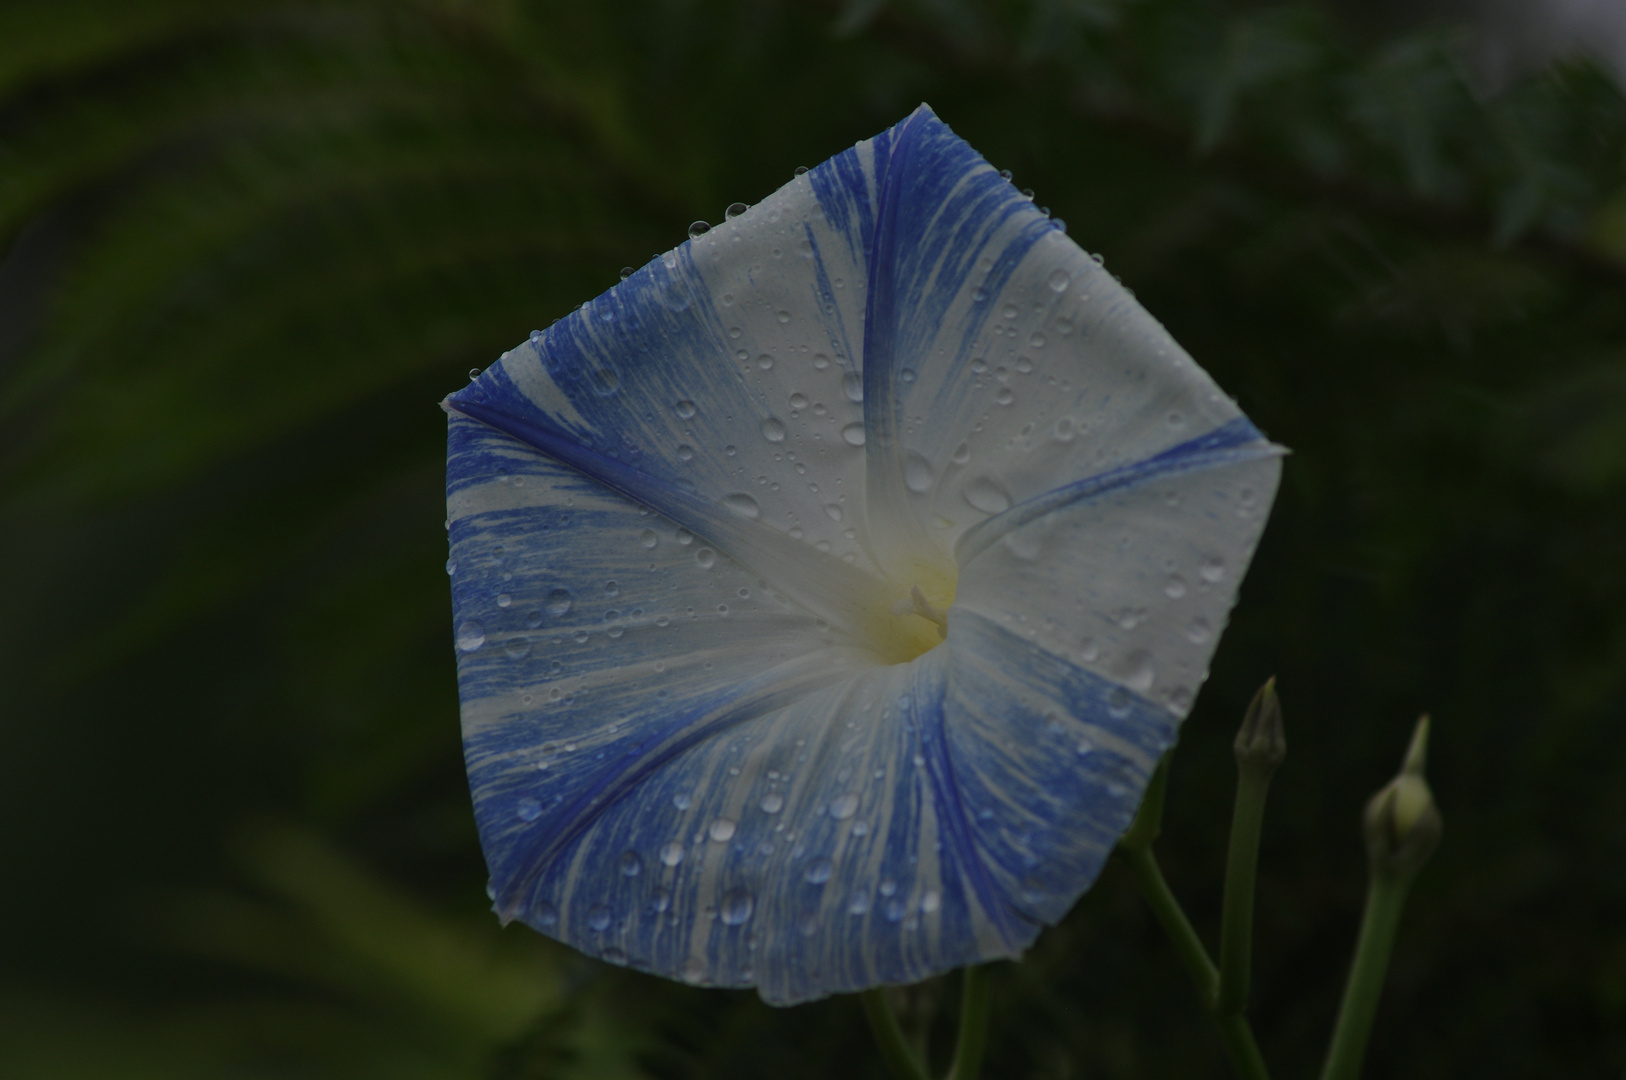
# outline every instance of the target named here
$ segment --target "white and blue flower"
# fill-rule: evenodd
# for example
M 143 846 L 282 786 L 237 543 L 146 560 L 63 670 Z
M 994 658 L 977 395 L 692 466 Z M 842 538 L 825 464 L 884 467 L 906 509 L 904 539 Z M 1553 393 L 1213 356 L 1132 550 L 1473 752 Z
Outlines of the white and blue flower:
M 894 128 L 841 154 L 660 258 L 510 353 L 451 398 L 448 485 L 456 638 L 467 766 L 497 912 L 598 957 L 702 985 L 756 988 L 769 1003 L 787 1004 L 1019 954 L 1092 883 L 1197 692 L 1276 489 L 1281 454 L 1114 279 L 924 106 Z

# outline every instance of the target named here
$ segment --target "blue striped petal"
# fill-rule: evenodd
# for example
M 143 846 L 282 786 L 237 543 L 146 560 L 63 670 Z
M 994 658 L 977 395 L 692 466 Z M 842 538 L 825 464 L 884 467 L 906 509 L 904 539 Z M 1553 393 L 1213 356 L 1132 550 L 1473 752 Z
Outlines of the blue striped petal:
M 456 637 L 467 764 L 497 912 L 602 958 L 707 986 L 754 986 L 775 1005 L 898 982 L 1021 951 L 1093 882 L 1196 694 L 1266 517 L 1281 465 L 1275 449 L 1118 283 L 923 106 L 895 128 L 824 163 L 741 215 L 671 251 L 513 351 L 449 400 L 448 489 Z

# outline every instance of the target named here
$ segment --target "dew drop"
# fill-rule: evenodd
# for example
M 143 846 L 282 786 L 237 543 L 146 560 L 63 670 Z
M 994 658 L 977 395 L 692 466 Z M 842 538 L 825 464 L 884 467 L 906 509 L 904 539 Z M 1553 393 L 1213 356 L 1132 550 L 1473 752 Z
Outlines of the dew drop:
M 623 876 L 632 877 L 638 876 L 643 868 L 643 860 L 635 851 L 627 850 L 622 853 L 618 862 L 619 871 Z
M 708 829 L 708 834 L 713 841 L 726 844 L 736 833 L 736 824 L 733 820 L 726 818 L 718 818 L 712 821 Z
M 1150 690 L 1155 678 L 1155 670 L 1151 655 L 1143 650 L 1137 650 L 1129 655 L 1121 677 L 1124 685 L 1138 693 L 1144 693 Z
M 890 922 L 900 922 L 906 913 L 908 904 L 901 898 L 894 897 L 885 904 L 885 917 Z
M 725 211 L 725 220 L 731 220 L 745 213 L 749 208 L 748 204 L 741 202 L 734 202 L 727 207 Z
M 588 927 L 597 932 L 602 932 L 608 929 L 612 920 L 612 915 L 609 909 L 603 905 L 595 905 L 589 908 L 587 919 Z
M 569 591 L 561 587 L 550 592 L 544 603 L 545 610 L 552 616 L 561 616 L 569 612 L 573 603 L 573 598 Z
M 827 516 L 832 520 L 838 522 L 842 521 L 844 516 L 843 508 L 837 503 L 825 504 L 824 510 Z
M 1065 292 L 1071 283 L 1071 276 L 1064 270 L 1058 268 L 1049 275 L 1048 282 L 1049 287 L 1056 293 Z
M 680 545 L 689 545 L 694 540 L 694 534 L 685 528 L 679 527 L 675 534 L 675 538 Z
M 708 548 L 701 548 L 696 551 L 695 556 L 696 561 L 702 568 L 709 569 L 715 565 L 716 557 L 714 552 Z
M 745 493 L 733 493 L 726 496 L 723 501 L 725 506 L 735 514 L 750 519 L 756 519 L 760 517 L 761 512 L 759 504 L 753 497 Z
M 512 660 L 521 660 L 529 656 L 532 646 L 528 640 L 521 638 L 510 639 L 504 648 L 505 655 Z
M 783 423 L 775 417 L 770 416 L 762 421 L 760 425 L 760 430 L 764 438 L 771 443 L 779 443 L 784 441 L 786 437 L 786 429 Z
M 855 794 L 848 793 L 838 797 L 829 803 L 829 814 L 832 819 L 843 820 L 850 818 L 855 814 L 859 800 Z
M 1107 705 L 1109 715 L 1116 719 L 1123 719 L 1128 716 L 1131 710 L 1131 696 L 1127 690 L 1122 687 L 1116 687 L 1108 694 Z
M 764 353 L 757 358 L 757 365 L 760 370 L 765 371 L 773 369 L 775 358 L 770 354 Z
M 1004 546 L 1018 558 L 1028 562 L 1037 560 L 1042 551 L 1041 529 L 1028 527 L 1016 529 L 1006 533 L 1003 539 Z
M 445 565 L 446 573 L 450 576 L 455 574 L 457 570 L 457 564 L 455 560 L 448 559 Z
M 518 800 L 516 807 L 517 816 L 524 822 L 533 822 L 541 815 L 542 809 L 540 801 L 532 797 L 525 797 Z
M 1193 620 L 1186 630 L 1186 638 L 1194 644 L 1202 644 L 1208 641 L 1212 635 L 1212 629 L 1207 620 L 1199 617 Z
M 843 376 L 843 390 L 849 401 L 857 403 L 864 400 L 863 381 L 861 375 L 850 373 Z
M 692 447 L 686 444 L 680 444 L 677 448 L 676 452 L 680 460 L 687 462 L 693 458 L 695 453 Z
M 720 911 L 721 920 L 725 925 L 734 926 L 742 925 L 751 918 L 754 908 L 754 897 L 744 889 L 734 888 L 725 893 L 721 900 Z
M 860 422 L 854 422 L 842 427 L 841 434 L 843 441 L 852 446 L 860 447 L 866 444 L 866 434 L 864 424 Z
M 986 514 L 999 514 L 1010 508 L 1011 504 L 1010 496 L 997 481 L 986 475 L 975 479 L 964 489 L 964 498 L 974 508 Z
M 1221 580 L 1224 574 L 1223 560 L 1217 556 L 1205 562 L 1199 571 L 1200 576 L 1209 583 L 1216 583 Z
M 709 231 L 711 227 L 709 223 L 703 220 L 696 220 L 688 227 L 688 235 L 691 240 L 698 239 Z
M 763 797 L 759 805 L 762 811 L 769 814 L 776 814 L 783 808 L 784 802 L 783 796 L 776 792 L 770 792 Z
M 833 862 L 827 858 L 817 858 L 809 864 L 804 874 L 804 879 L 808 884 L 821 885 L 829 881 L 833 873 Z
M 656 547 L 658 543 L 658 537 L 654 530 L 646 529 L 641 532 L 640 537 L 640 545 L 647 549 L 652 549 Z
M 782 324 L 787 324 L 791 320 L 791 316 L 789 312 L 781 309 L 776 315 L 777 321 Z
M 806 395 L 800 392 L 793 392 L 789 397 L 789 403 L 792 409 L 797 410 L 803 409 L 809 404 L 809 400 Z
M 697 409 L 695 404 L 689 400 L 685 399 L 677 401 L 674 405 L 674 411 L 680 419 L 691 419 L 696 415 Z
M 995 393 L 995 401 L 1002 406 L 1009 406 L 1014 401 L 1014 396 L 1012 392 L 1009 388 L 1002 387 Z
M 650 903 L 650 908 L 653 912 L 660 913 L 667 911 L 671 904 L 671 893 L 664 888 L 657 887 L 651 894 Z
M 1077 435 L 1077 423 L 1071 416 L 1065 416 L 1058 419 L 1053 426 L 1053 436 L 1056 441 L 1064 443 L 1071 442 Z
M 534 916 L 538 927 L 550 927 L 557 924 L 559 917 L 557 909 L 550 903 L 543 901 L 536 906 Z
M 512 594 L 506 593 L 499 593 L 496 598 L 496 603 L 499 608 L 508 608 L 512 603 Z
M 953 452 L 951 456 L 951 460 L 954 464 L 961 465 L 968 463 L 971 458 L 971 452 L 968 443 L 962 442 Z
M 929 491 L 935 478 L 931 464 L 918 452 L 910 451 L 905 454 L 903 466 L 903 476 L 906 488 L 917 494 Z
M 675 808 L 680 811 L 685 811 L 691 807 L 691 798 L 689 794 L 685 793 L 678 793 L 673 796 L 672 801 Z
M 594 371 L 595 390 L 601 396 L 609 396 L 615 393 L 619 386 L 620 380 L 616 372 L 609 368 L 600 368 Z
M 828 356 L 822 353 L 816 353 L 813 358 L 812 362 L 814 367 L 819 370 L 824 370 L 829 366 L 830 360 Z
M 847 909 L 849 914 L 855 916 L 860 916 L 866 914 L 870 906 L 868 896 L 859 894 L 852 897 Z
M 684 961 L 679 973 L 683 981 L 692 985 L 699 985 L 707 981 L 706 968 L 704 964 L 700 959 L 692 957 Z
M 1002 310 L 1002 315 L 1007 320 L 1015 320 L 1019 314 L 1019 310 L 1014 303 L 1007 303 Z
M 1184 596 L 1188 590 L 1185 581 L 1180 575 L 1171 575 L 1165 585 L 1164 592 L 1170 599 L 1178 599 Z
M 485 631 L 482 623 L 474 619 L 466 619 L 459 625 L 456 635 L 456 644 L 458 649 L 463 652 L 471 652 L 480 648 L 485 643 Z
M 659 855 L 661 862 L 668 867 L 675 867 L 683 861 L 685 854 L 683 846 L 676 841 L 665 844 L 661 849 Z

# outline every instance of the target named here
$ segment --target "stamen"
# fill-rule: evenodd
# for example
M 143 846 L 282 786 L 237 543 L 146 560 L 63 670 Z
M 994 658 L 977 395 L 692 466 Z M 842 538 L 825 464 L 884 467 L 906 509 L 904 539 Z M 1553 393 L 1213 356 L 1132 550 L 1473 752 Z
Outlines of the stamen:
M 918 586 L 912 586 L 910 595 L 899 600 L 892 605 L 891 612 L 897 616 L 919 615 L 937 625 L 939 637 L 946 639 L 947 629 L 946 613 L 933 606 L 925 597 Z

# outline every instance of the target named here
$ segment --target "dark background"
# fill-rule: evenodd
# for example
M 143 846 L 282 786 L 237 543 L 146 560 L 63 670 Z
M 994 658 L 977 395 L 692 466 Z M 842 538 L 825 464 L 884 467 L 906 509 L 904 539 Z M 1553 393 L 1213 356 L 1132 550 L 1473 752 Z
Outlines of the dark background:
M 1160 856 L 1200 930 L 1213 941 L 1233 773 L 1228 742 L 1252 689 L 1278 674 L 1292 745 L 1265 825 L 1253 1024 L 1277 1077 L 1312 1075 L 1325 1045 L 1365 889 L 1359 807 L 1394 770 L 1419 711 L 1436 717 L 1430 772 L 1446 833 L 1411 902 L 1370 1054 L 1371 1077 L 1620 1077 L 1626 1065 L 1626 106 L 1609 68 L 1563 52 L 1579 40 L 1616 59 L 1606 27 L 1539 26 L 1517 4 L 1491 4 L 1479 31 L 1398 4 L 1341 8 L 1187 0 L 830 0 L 285 0 L 4 0 L 0 24 L 0 1074 L 21 1078 L 879 1077 L 856 1003 L 840 999 L 789 1010 L 605 967 L 490 917 L 460 758 L 443 529 L 441 396 L 511 346 L 739 200 L 750 201 L 925 102 L 1070 225 L 1274 439 L 1293 448 L 1269 530 L 1177 756 Z M 1121 865 L 1018 965 L 999 965 L 989 1077 L 1226 1077 L 1218 1039 Z

